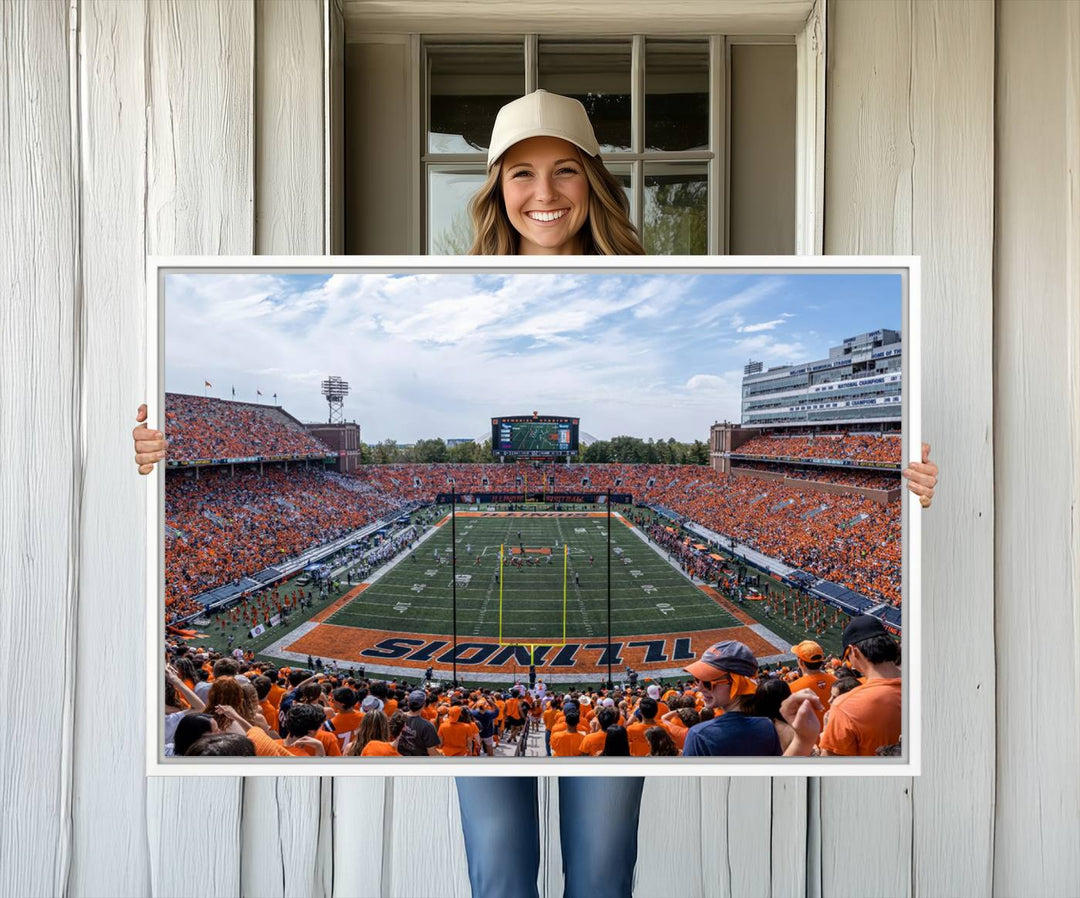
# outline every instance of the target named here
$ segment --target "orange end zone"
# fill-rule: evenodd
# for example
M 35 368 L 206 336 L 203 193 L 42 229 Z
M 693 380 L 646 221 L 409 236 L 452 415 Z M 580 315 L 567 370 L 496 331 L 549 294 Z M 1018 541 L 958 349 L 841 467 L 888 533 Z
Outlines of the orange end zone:
M 451 650 L 451 637 L 444 635 L 364 629 L 321 623 L 312 630 L 285 647 L 285 651 L 326 659 L 333 658 L 348 664 L 384 664 L 421 671 L 433 664 L 450 663 L 439 658 Z M 613 642 L 619 646 L 619 664 L 628 664 L 640 671 L 662 670 L 685 666 L 693 659 L 684 655 L 677 660 L 673 654 L 677 643 L 683 643 L 696 659 L 713 643 L 737 639 L 745 644 L 760 658 L 781 654 L 783 650 L 769 642 L 747 627 L 733 627 L 688 633 L 614 637 Z M 541 670 L 591 675 L 604 673 L 607 667 L 599 665 L 604 650 L 592 637 L 554 647 L 550 643 L 535 643 L 538 651 L 546 650 L 536 666 Z M 513 646 L 492 638 L 474 637 L 458 640 L 461 651 L 457 664 L 476 671 L 511 676 L 521 673 L 521 664 L 512 657 Z M 664 661 L 647 661 L 648 645 L 629 645 L 650 642 L 663 644 Z M 567 652 L 572 656 L 572 661 L 552 667 L 550 660 Z M 493 656 L 499 660 L 500 644 L 507 653 L 503 664 L 487 663 Z M 410 660 L 411 654 L 419 654 L 419 660 Z
M 552 552 L 551 548 L 547 547 L 542 547 L 538 548 L 534 547 L 526 547 L 524 550 L 524 554 L 531 554 L 550 555 Z M 510 555 L 517 555 L 522 554 L 520 547 L 510 547 Z

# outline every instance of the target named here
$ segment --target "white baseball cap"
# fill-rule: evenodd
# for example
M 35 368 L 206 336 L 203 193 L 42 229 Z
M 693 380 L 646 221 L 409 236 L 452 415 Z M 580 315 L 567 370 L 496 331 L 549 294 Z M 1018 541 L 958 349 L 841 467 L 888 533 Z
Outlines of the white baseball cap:
M 503 106 L 498 113 L 493 127 L 487 159 L 489 169 L 511 146 L 530 137 L 549 136 L 564 139 L 591 156 L 597 156 L 600 148 L 584 107 L 578 100 L 542 90 L 537 90 Z
M 647 689 L 647 695 L 655 700 L 659 700 L 660 696 L 660 688 L 655 684 L 651 684 Z

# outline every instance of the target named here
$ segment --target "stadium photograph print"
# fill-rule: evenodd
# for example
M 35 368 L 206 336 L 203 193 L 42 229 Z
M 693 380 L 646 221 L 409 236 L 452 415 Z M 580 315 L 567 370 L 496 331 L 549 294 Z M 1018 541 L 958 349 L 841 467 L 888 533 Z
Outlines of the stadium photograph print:
M 626 730 L 629 763 L 665 755 L 648 740 L 653 727 L 670 736 L 678 758 L 866 755 L 900 744 L 901 690 L 897 653 L 861 651 L 863 639 L 903 637 L 912 595 L 903 578 L 905 492 L 900 485 L 905 380 L 913 351 L 904 340 L 904 272 L 888 270 L 728 269 L 719 265 L 602 269 L 580 263 L 545 272 L 496 270 L 467 261 L 450 272 L 419 263 L 408 270 L 287 271 L 164 268 L 164 413 L 171 439 L 164 472 L 162 628 L 167 717 L 161 752 L 174 757 L 173 730 L 190 710 L 213 716 L 216 728 L 304 756 L 362 755 L 371 740 L 429 756 L 537 759 L 536 763 L 614 757 L 604 736 Z M 848 679 L 893 699 L 891 742 L 840 735 Z M 764 740 L 722 739 L 745 716 Z M 317 706 L 324 716 L 311 727 L 304 706 Z

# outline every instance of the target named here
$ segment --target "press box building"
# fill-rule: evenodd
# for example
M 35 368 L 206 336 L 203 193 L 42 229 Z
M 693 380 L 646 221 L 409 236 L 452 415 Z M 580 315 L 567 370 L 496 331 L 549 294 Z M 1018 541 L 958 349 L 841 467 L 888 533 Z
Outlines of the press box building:
M 742 388 L 742 424 L 743 428 L 778 427 L 797 427 L 858 424 L 878 431 L 884 425 L 898 426 L 901 419 L 901 370 L 902 348 L 900 332 L 881 329 L 844 339 L 843 344 L 830 349 L 828 358 L 795 365 L 776 366 L 763 371 L 760 361 L 746 365 Z
M 879 329 L 843 339 L 841 345 L 830 348 L 828 358 L 764 369 L 761 362 L 750 361 L 744 369 L 742 388 L 741 424 L 715 423 L 710 429 L 710 453 L 713 467 L 723 474 L 730 471 L 730 454 L 747 441 L 765 431 L 796 432 L 814 430 L 844 430 L 854 427 L 868 431 L 898 430 L 901 422 L 902 338 L 897 330 Z

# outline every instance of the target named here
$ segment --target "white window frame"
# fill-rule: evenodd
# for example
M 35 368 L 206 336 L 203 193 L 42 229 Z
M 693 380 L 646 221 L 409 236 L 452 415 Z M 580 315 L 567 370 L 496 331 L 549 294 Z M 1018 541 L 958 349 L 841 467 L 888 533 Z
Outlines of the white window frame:
M 795 255 L 814 255 L 823 253 L 825 101 L 825 0 L 816 0 L 800 29 L 765 35 L 714 34 L 709 37 L 710 122 L 708 127 L 711 150 L 656 154 L 642 153 L 644 103 L 632 101 L 632 153 L 610 155 L 612 162 L 631 162 L 634 203 L 631 218 L 640 227 L 644 205 L 643 174 L 645 161 L 706 161 L 708 174 L 709 230 L 706 246 L 709 254 L 727 254 L 728 242 L 729 121 L 730 46 L 743 43 L 796 44 L 796 226 Z M 411 65 L 410 153 L 414 202 L 410 204 L 410 250 L 424 255 L 429 241 L 426 172 L 428 163 L 476 163 L 476 154 L 427 154 L 427 43 L 501 43 L 520 39 L 524 44 L 526 93 L 536 89 L 539 37 L 589 40 L 627 35 L 591 35 L 563 34 L 555 27 L 528 33 L 455 34 L 442 31 L 434 21 L 432 33 L 409 34 Z M 632 37 L 631 96 L 643 98 L 645 38 L 674 40 L 696 36 L 645 29 Z

